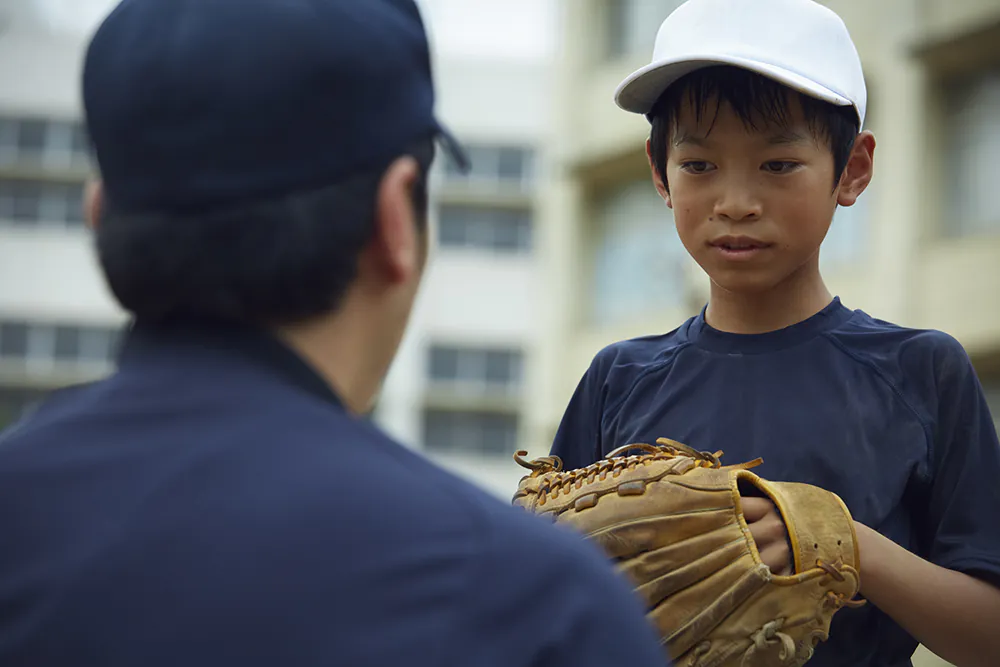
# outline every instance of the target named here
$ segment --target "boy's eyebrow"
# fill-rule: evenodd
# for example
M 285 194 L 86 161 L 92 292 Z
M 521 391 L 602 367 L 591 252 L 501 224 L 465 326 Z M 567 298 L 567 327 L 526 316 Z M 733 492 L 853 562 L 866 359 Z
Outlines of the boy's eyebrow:
M 767 143 L 771 145 L 785 145 L 789 144 L 802 143 L 807 141 L 807 137 L 804 135 L 794 130 L 782 130 L 768 137 Z
M 705 148 L 709 147 L 710 141 L 706 138 L 697 136 L 682 130 L 677 133 L 672 143 L 674 147 L 678 147 L 684 144 L 690 144 Z
M 801 143 L 808 141 L 807 136 L 795 130 L 788 129 L 779 131 L 768 136 L 765 142 L 769 145 L 785 145 Z M 672 143 L 674 147 L 680 147 L 681 145 L 688 144 L 704 148 L 711 147 L 711 141 L 706 137 L 701 137 L 682 130 L 675 137 Z

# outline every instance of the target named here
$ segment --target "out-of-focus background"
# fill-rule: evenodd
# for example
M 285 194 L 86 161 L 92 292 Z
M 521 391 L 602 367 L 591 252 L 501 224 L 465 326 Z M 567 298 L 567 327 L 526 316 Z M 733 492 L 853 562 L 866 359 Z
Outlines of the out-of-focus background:
M 433 260 L 408 334 L 388 379 L 374 418 L 403 442 L 507 500 L 521 475 L 511 456 L 520 447 L 537 456 L 546 453 L 566 403 L 594 354 L 604 345 L 625 337 L 671 330 L 701 307 L 707 296 L 705 276 L 687 257 L 672 227 L 671 215 L 652 188 L 642 146 L 649 128 L 644 119 L 618 111 L 611 99 L 617 81 L 649 60 L 657 26 L 682 0 L 420 0 L 433 42 L 441 115 L 470 148 L 474 171 L 463 177 L 438 164 L 432 182 Z M 901 324 L 946 330 L 966 345 L 997 415 L 1000 411 L 1000 212 L 995 191 L 1000 183 L 1000 3 L 994 0 L 830 0 L 851 29 L 865 65 L 869 94 L 869 121 L 878 141 L 875 182 L 854 208 L 839 210 L 822 254 L 829 284 L 848 304 Z M 81 211 L 81 186 L 90 169 L 79 101 L 79 71 L 87 37 L 112 4 L 111 0 L 0 0 L 0 427 L 54 388 L 108 374 L 125 317 L 113 303 L 97 270 Z M 921 665 L 943 664 L 924 654 Z

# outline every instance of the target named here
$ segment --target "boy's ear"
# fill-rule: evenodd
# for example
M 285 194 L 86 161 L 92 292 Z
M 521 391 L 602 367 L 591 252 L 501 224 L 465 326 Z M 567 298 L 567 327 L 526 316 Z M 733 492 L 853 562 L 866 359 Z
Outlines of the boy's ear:
M 651 150 L 651 139 L 647 138 L 646 145 L 646 153 L 651 172 L 654 185 L 658 193 L 665 202 L 667 206 L 672 208 L 671 200 L 669 191 L 655 165 Z
M 869 131 L 863 131 L 857 138 L 853 147 L 839 185 L 838 204 L 842 206 L 850 206 L 854 204 L 870 183 L 873 176 L 874 154 L 876 143 L 873 133 Z

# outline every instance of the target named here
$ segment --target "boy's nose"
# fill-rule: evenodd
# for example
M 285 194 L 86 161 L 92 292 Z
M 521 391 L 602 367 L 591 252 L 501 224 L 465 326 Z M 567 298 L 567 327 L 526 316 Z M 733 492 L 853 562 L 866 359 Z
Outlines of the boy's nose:
M 724 187 L 717 200 L 714 212 L 717 217 L 734 222 L 753 221 L 759 219 L 762 214 L 762 206 L 759 198 L 754 195 L 753 190 L 748 184 L 734 184 Z

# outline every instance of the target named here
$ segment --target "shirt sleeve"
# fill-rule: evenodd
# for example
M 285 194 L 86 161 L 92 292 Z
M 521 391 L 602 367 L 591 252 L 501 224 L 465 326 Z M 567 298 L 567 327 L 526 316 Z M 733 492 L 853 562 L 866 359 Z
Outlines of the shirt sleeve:
M 924 534 L 928 560 L 947 568 L 964 572 L 1000 586 L 1000 447 L 996 430 L 981 384 L 965 351 L 954 339 L 949 338 L 935 353 L 935 371 L 937 404 L 930 457 L 931 473 Z
M 602 431 L 601 425 L 604 405 L 602 385 L 603 381 L 601 370 L 601 354 L 598 354 L 580 380 L 563 414 L 549 454 L 562 458 L 564 469 L 573 469 L 586 466 L 601 458 L 603 454 Z

